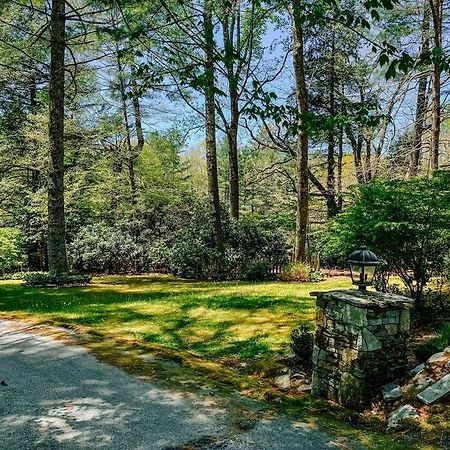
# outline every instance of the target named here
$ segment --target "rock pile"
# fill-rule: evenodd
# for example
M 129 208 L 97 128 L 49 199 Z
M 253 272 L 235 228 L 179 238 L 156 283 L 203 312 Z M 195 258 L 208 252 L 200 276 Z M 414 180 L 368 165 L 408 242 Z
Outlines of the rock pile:
M 418 406 L 430 405 L 438 402 L 445 401 L 450 397 L 450 346 L 442 351 L 433 355 L 424 363 L 411 370 L 410 374 L 410 378 L 403 386 L 393 385 L 387 385 L 382 389 L 383 397 L 386 402 L 394 401 L 400 399 L 401 402 L 416 402 Z M 390 415 L 388 423 L 388 428 L 394 428 L 401 424 L 406 420 L 415 420 L 419 417 L 416 409 L 409 404 L 398 406 Z
M 309 378 L 306 374 L 302 373 L 288 373 L 277 376 L 274 380 L 275 384 L 279 389 L 284 390 L 291 390 L 296 391 L 300 393 L 306 393 L 311 391 L 311 386 Z

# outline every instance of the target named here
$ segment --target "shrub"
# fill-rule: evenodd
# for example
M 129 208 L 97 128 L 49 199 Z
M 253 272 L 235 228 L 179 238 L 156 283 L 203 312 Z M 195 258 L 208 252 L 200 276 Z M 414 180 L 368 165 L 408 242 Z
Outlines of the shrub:
M 433 287 L 424 292 L 424 299 L 426 314 L 426 319 L 439 319 L 443 317 L 450 317 L 450 286 L 447 280 L 443 286 L 438 278 L 436 284 L 433 283 Z
M 223 222 L 225 251 L 223 255 L 216 249 L 212 224 L 208 207 L 199 205 L 193 212 L 190 224 L 180 229 L 175 237 L 171 252 L 171 259 L 170 268 L 175 275 L 187 278 L 214 279 L 235 279 L 264 280 L 270 276 L 271 266 L 284 264 L 287 260 L 287 247 L 277 228 L 252 218 L 243 218 L 239 221 L 230 221 L 227 215 L 223 215 Z
M 445 267 L 445 262 L 450 253 L 450 172 L 438 172 L 431 178 L 415 178 L 407 180 L 383 180 L 377 179 L 366 185 L 359 186 L 355 194 L 354 204 L 341 213 L 330 224 L 327 235 L 326 253 L 348 256 L 355 247 L 364 244 L 374 251 L 385 264 L 388 271 L 396 273 L 407 287 L 410 294 L 415 300 L 418 310 L 423 308 L 423 291 L 430 278 L 440 274 Z
M 30 272 L 23 274 L 22 278 L 25 286 L 36 287 L 40 287 L 50 285 L 62 286 L 67 285 L 83 285 L 91 283 L 91 277 L 87 275 L 73 274 L 65 274 L 55 275 L 45 272 Z
M 320 282 L 325 280 L 325 274 L 319 271 L 313 271 L 315 272 L 310 272 L 308 279 L 309 282 Z
M 135 272 L 143 269 L 144 263 L 144 251 L 143 246 L 136 242 L 136 241 L 127 229 L 123 229 L 119 227 L 112 227 L 102 223 L 86 226 L 80 230 L 69 247 L 69 252 L 74 270 L 82 272 L 95 273 L 120 273 Z
M 234 273 L 234 278 L 242 278 L 254 280 L 263 280 L 271 277 L 270 270 L 273 266 L 277 266 L 286 264 L 288 260 L 287 247 L 278 228 L 269 222 L 260 221 L 250 217 L 244 217 L 237 221 L 232 221 L 227 232 L 227 261 L 230 272 Z
M 0 280 L 22 280 L 23 278 L 28 272 L 14 272 L 12 273 L 8 273 L 0 274 Z
M 4 227 L 0 229 L 0 272 L 14 271 L 22 265 L 24 261 L 24 254 L 22 246 L 21 231 L 15 228 Z
M 299 263 L 292 263 L 285 268 L 282 273 L 280 277 L 281 281 L 294 282 L 308 282 L 310 279 L 311 270 L 309 264 Z
M 417 359 L 421 362 L 425 361 L 431 356 L 436 353 L 443 351 L 447 346 L 450 346 L 450 324 L 446 324 L 438 331 L 438 336 L 432 339 L 426 341 L 417 345 L 414 349 Z
M 157 272 L 166 272 L 170 270 L 171 254 L 171 249 L 169 244 L 166 240 L 162 239 L 155 239 L 145 246 L 145 261 L 146 269 L 150 271 Z
M 312 330 L 308 324 L 302 324 L 291 332 L 291 348 L 294 354 L 295 364 L 307 371 L 309 371 L 312 367 L 312 362 L 314 342 L 314 335 Z
M 182 242 L 177 242 L 175 246 L 172 250 L 171 265 L 171 269 L 175 276 L 192 279 L 216 279 L 225 277 L 224 272 L 221 265 L 222 257 L 218 251 L 214 248 L 197 239 L 192 238 Z
M 270 271 L 271 267 L 267 261 L 257 261 L 249 263 L 244 270 L 243 274 L 243 278 L 249 281 L 256 281 L 268 279 L 270 276 Z

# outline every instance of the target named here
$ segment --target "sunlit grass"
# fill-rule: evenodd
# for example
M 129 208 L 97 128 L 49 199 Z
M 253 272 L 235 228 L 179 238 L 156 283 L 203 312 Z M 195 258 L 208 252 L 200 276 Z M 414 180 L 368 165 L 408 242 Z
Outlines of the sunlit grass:
M 227 282 L 195 282 L 182 280 L 169 276 L 108 276 L 94 278 L 92 286 L 78 288 L 25 288 L 15 281 L 0 282 L 0 312 L 17 316 L 32 316 L 36 319 L 61 323 L 86 326 L 113 337 L 136 339 L 164 345 L 178 350 L 189 351 L 202 357 L 213 358 L 228 356 L 248 358 L 276 352 L 284 352 L 288 349 L 290 331 L 300 323 L 314 320 L 314 299 L 309 295 L 311 291 L 351 286 L 347 278 L 335 278 L 319 283 L 308 283 L 302 284 L 273 282 L 261 283 Z

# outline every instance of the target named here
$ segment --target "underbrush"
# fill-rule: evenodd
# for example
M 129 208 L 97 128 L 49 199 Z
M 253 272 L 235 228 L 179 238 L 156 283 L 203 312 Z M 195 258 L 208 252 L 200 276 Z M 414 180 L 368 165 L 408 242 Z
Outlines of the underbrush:
M 92 277 L 88 275 L 70 274 L 62 274 L 56 275 L 45 272 L 30 272 L 22 275 L 21 278 L 23 281 L 25 286 L 31 287 L 54 286 L 76 286 L 85 285 L 90 283 Z
M 424 362 L 431 356 L 436 353 L 443 351 L 446 347 L 450 346 L 450 323 L 447 323 L 439 328 L 437 336 L 433 338 L 419 344 L 413 349 L 419 362 Z
M 310 282 L 319 282 L 325 280 L 325 276 L 322 272 L 318 271 L 312 271 L 309 264 L 301 263 L 292 263 L 285 267 L 280 276 L 280 281 L 291 282 L 299 282 L 303 283 Z

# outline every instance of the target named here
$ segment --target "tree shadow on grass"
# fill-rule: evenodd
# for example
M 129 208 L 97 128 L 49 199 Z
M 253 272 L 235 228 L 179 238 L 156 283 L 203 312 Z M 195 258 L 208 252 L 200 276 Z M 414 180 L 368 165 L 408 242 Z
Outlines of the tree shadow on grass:
M 252 291 L 247 296 L 233 291 L 228 294 L 224 293 L 225 283 L 200 283 L 181 280 L 162 279 L 151 277 L 138 277 L 122 281 L 133 281 L 132 288 L 121 283 L 115 288 L 111 282 L 80 288 L 25 288 L 16 284 L 0 284 L 0 311 L 19 314 L 23 313 L 33 315 L 62 324 L 87 326 L 96 331 L 118 337 L 132 337 L 213 358 L 233 355 L 248 358 L 273 351 L 267 341 L 268 333 L 287 339 L 289 328 L 301 317 L 312 315 L 314 302 L 311 298 L 262 294 Z M 152 288 L 147 291 L 136 287 L 148 287 L 150 282 Z

